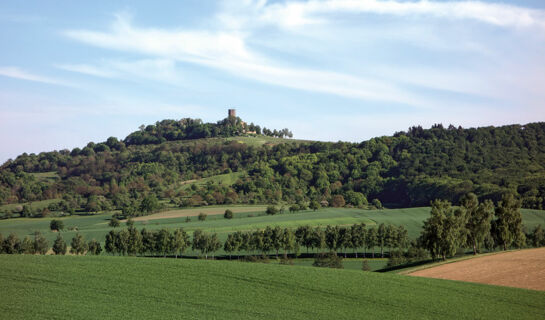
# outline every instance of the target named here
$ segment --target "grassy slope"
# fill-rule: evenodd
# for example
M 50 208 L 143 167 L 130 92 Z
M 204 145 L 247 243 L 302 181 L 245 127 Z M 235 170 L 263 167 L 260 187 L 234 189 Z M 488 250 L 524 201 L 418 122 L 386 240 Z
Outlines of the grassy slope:
M 425 207 L 421 208 L 373 210 L 326 208 L 318 211 L 306 211 L 294 213 L 288 213 L 271 216 L 265 214 L 262 207 L 255 207 L 262 211 L 241 213 L 235 214 L 235 218 L 231 220 L 224 219 L 222 215 L 209 215 L 206 221 L 198 221 L 196 217 L 192 217 L 190 222 L 185 222 L 185 217 L 169 219 L 160 219 L 134 223 L 137 228 L 157 229 L 165 227 L 170 229 L 181 227 L 190 232 L 197 229 L 218 233 L 221 240 L 225 239 L 228 233 L 237 230 L 253 230 L 257 228 L 263 228 L 269 225 L 295 228 L 298 226 L 308 224 L 313 226 L 338 225 L 349 225 L 362 222 L 368 225 L 378 224 L 383 222 L 399 225 L 403 225 L 408 229 L 410 238 L 415 238 L 419 235 L 423 220 L 429 216 L 429 208 Z M 107 232 L 112 229 L 107 225 L 111 215 L 103 214 L 99 215 L 77 216 L 62 218 L 67 230 L 63 232 L 64 239 L 69 241 L 77 231 L 68 231 L 69 227 L 77 226 L 80 233 L 87 239 L 95 239 L 103 241 Z M 21 239 L 37 230 L 42 232 L 51 243 L 57 235 L 49 230 L 49 225 L 51 218 L 18 218 L 16 219 L 0 220 L 0 233 L 6 236 L 11 232 L 15 232 Z M 539 223 L 545 226 L 545 211 L 522 209 L 523 219 L 525 226 L 530 230 Z M 231 208 L 250 208 L 253 206 L 236 206 Z M 207 208 L 201 208 L 205 212 Z
M 0 290 L 3 294 L 0 304 L 3 316 L 12 319 L 44 318 L 79 319 L 138 318 L 147 319 L 182 318 L 211 318 L 234 319 L 256 318 L 279 319 L 337 319 L 360 318 L 389 319 L 509 319 L 540 319 L 545 317 L 545 292 L 533 291 L 449 281 L 370 273 L 350 270 L 339 270 L 217 261 L 111 257 L 31 256 L 17 255 L 13 256 L 0 256 Z

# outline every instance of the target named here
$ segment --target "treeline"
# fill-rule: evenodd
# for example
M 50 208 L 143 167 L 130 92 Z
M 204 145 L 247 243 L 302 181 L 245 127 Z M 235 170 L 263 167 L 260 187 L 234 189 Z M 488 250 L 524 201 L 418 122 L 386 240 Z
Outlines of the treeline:
M 432 257 L 445 259 L 452 256 L 460 249 L 471 248 L 474 254 L 480 253 L 483 247 L 489 251 L 499 248 L 506 250 L 510 248 L 522 248 L 528 246 L 533 246 L 537 247 L 545 245 L 545 236 L 540 224 L 531 233 L 525 234 L 523 230 L 522 217 L 520 212 L 521 202 L 515 199 L 512 194 L 504 195 L 496 205 L 490 199 L 480 203 L 475 194 L 470 193 L 463 198 L 460 207 L 452 207 L 450 202 L 443 200 L 436 200 L 432 202 L 431 215 L 424 223 L 423 230 L 418 242 L 421 247 L 427 249 Z
M 515 195 L 524 208 L 545 209 L 545 122 L 523 125 L 466 129 L 437 125 L 429 129 L 415 127 L 390 137 L 382 137 L 359 143 L 292 142 L 258 146 L 229 141 L 200 140 L 191 142 L 130 145 L 113 138 L 102 144 L 90 144 L 87 149 L 22 155 L 0 167 L 0 204 L 62 198 L 54 212 L 125 210 L 130 215 L 148 214 L 142 201 L 151 196 L 181 206 L 195 206 L 245 203 L 292 204 L 309 207 L 312 202 L 321 206 L 380 207 L 380 205 L 404 207 L 428 205 L 433 199 L 444 199 L 459 205 L 462 197 L 469 192 L 475 193 L 481 202 L 487 199 L 497 202 L 505 192 Z M 232 185 L 211 182 L 180 189 L 180 181 L 197 179 L 239 171 L 241 177 Z M 37 173 L 54 171 L 59 179 L 42 179 Z M 169 130 L 159 130 L 157 125 L 150 129 L 152 136 L 161 136 Z M 22 207 L 15 209 L 17 215 L 27 214 Z M 4 210 L 4 217 L 11 217 L 14 212 Z M 188 128 L 194 125 L 192 121 L 186 120 Z

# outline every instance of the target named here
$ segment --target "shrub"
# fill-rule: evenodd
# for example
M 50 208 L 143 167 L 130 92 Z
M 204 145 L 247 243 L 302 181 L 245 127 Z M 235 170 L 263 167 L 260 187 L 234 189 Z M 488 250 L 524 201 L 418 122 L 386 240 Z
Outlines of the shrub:
M 361 270 L 366 271 L 371 271 L 371 267 L 370 267 L 368 262 L 366 261 L 368 260 L 363 259 L 363 262 L 361 264 Z
M 327 253 L 320 253 L 316 255 L 315 260 L 313 264 L 313 266 L 319 267 L 336 268 L 342 269 L 344 268 L 342 262 L 342 257 L 336 256 L 338 255 L 334 252 L 331 252 Z
M 225 209 L 224 218 L 228 219 L 232 219 L 233 217 L 233 212 L 229 209 L 227 209 L 226 211 Z
M 53 252 L 57 255 L 65 255 L 67 251 L 67 247 L 66 243 L 63 239 L 60 233 L 58 235 L 54 243 L 52 248 Z
M 109 226 L 114 228 L 119 227 L 120 223 L 118 219 L 114 217 L 113 217 L 110 219 Z
M 278 209 L 274 206 L 268 206 L 266 210 L 266 214 L 270 215 L 274 215 L 278 213 Z
M 207 215 L 201 212 L 200 214 L 199 212 L 198 219 L 200 221 L 205 221 L 207 217 Z
M 64 224 L 62 220 L 58 220 L 54 219 L 50 221 L 50 229 L 53 231 L 62 231 L 64 228 Z

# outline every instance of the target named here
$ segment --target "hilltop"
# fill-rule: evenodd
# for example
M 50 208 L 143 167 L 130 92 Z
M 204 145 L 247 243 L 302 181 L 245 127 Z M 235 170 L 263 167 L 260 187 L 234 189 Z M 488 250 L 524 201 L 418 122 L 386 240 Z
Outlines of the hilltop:
M 314 206 L 393 207 L 427 206 L 432 199 L 441 198 L 457 203 L 462 195 L 472 191 L 482 199 L 499 200 L 504 193 L 511 193 L 522 200 L 522 207 L 540 209 L 545 208 L 545 123 L 464 129 L 459 127 L 436 125 L 429 129 L 413 127 L 406 131 L 357 143 L 339 142 L 335 143 L 284 139 L 292 135 L 288 129 L 270 131 L 253 124 L 247 124 L 238 117 L 229 117 L 212 125 L 194 119 L 165 120 L 149 126 L 143 126 L 120 141 L 113 137 L 102 143 L 89 143 L 85 148 L 22 155 L 0 166 L 0 204 L 12 204 L 0 208 L 6 218 L 18 214 L 25 216 L 46 215 L 52 212 L 98 211 L 119 210 L 125 215 L 141 215 L 156 211 L 165 205 L 185 207 L 219 204 L 257 204 L 280 203 L 302 207 Z M 49 200 L 48 208 L 37 211 L 24 203 Z

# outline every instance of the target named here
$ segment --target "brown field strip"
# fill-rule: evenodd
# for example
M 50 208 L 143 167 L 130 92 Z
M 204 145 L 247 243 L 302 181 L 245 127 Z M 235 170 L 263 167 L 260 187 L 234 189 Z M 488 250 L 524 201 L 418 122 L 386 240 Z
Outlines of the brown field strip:
M 243 206 L 239 207 L 233 206 L 235 207 L 220 207 L 204 208 L 186 209 L 182 209 L 170 210 L 161 212 L 146 216 L 137 217 L 132 220 L 137 221 L 146 221 L 160 219 L 166 219 L 184 217 L 198 216 L 201 213 L 211 215 L 224 214 L 226 209 L 230 209 L 234 213 L 259 212 L 265 212 L 267 206 Z
M 441 265 L 409 273 L 410 276 L 414 276 L 472 282 L 545 291 L 545 248 L 537 248 L 489 255 Z

